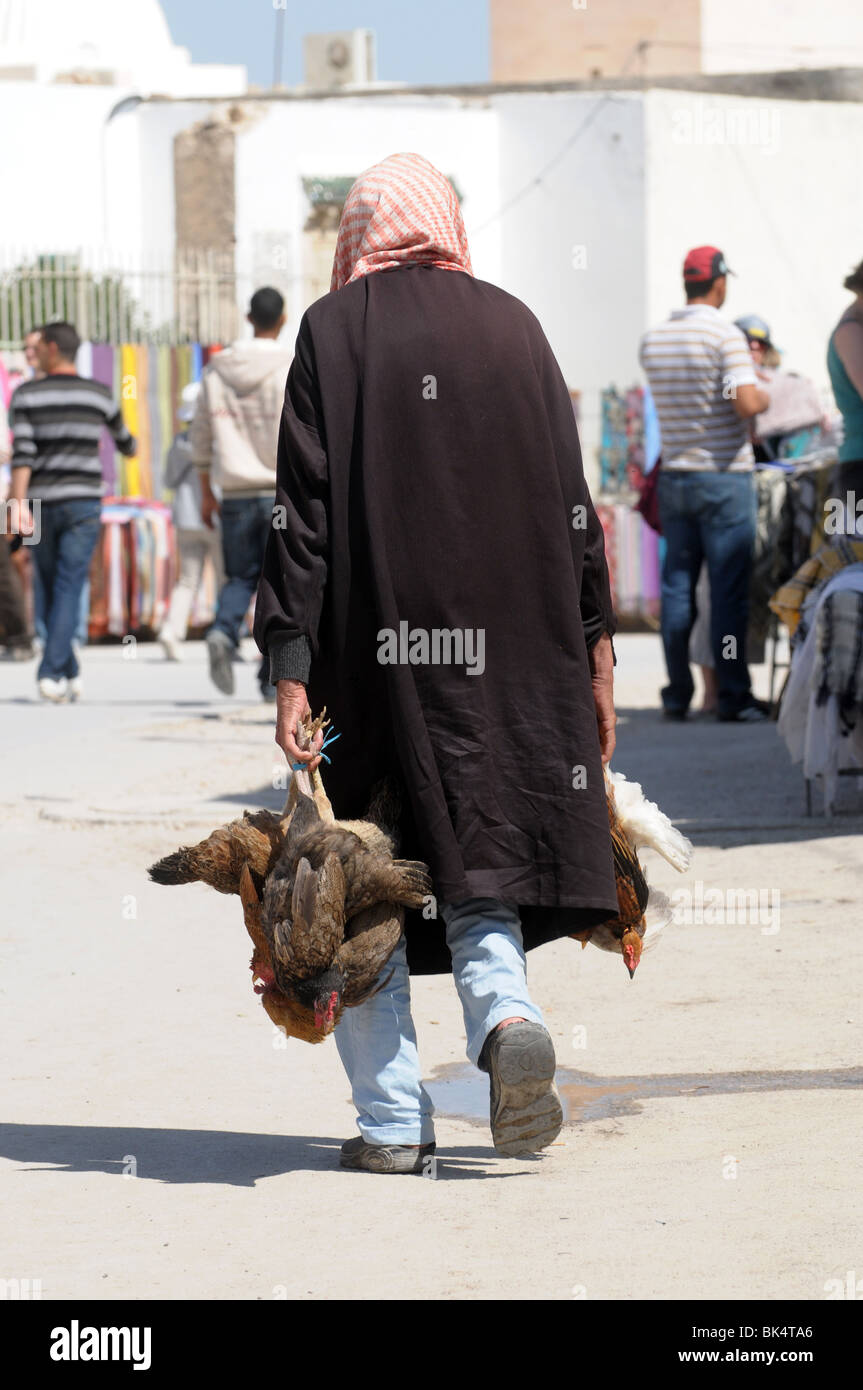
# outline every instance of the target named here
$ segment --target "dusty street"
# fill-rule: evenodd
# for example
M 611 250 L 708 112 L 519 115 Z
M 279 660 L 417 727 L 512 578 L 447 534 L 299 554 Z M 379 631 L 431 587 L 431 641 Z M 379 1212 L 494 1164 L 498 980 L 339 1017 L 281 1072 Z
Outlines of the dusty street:
M 31 665 L 0 667 L 4 721 L 0 959 L 4 1066 L 0 1150 L 4 1214 L 0 1278 L 40 1280 L 43 1298 L 640 1298 L 824 1299 L 826 1282 L 863 1271 L 858 1169 L 863 1116 L 859 963 L 863 791 L 848 778 L 840 817 L 805 821 L 801 773 L 791 768 L 774 726 L 664 725 L 655 710 L 662 663 L 656 637 L 618 638 L 619 769 L 638 781 L 697 844 L 693 868 L 684 880 L 654 855 L 645 856 L 651 880 L 664 889 L 762 890 L 772 915 L 749 923 L 672 925 L 630 983 L 621 960 L 565 940 L 529 956 L 532 991 L 553 1032 L 569 1119 L 558 1143 L 536 1161 L 498 1158 L 486 1124 L 487 1078 L 466 1065 L 460 1014 L 450 978 L 418 979 L 413 990 L 421 1053 L 437 1107 L 438 1166 L 435 1180 L 340 1172 L 337 1146 L 355 1132 L 348 1088 L 332 1041 L 315 1049 L 277 1036 L 250 987 L 249 948 L 237 902 L 198 885 L 168 890 L 148 883 L 147 864 L 249 807 L 283 803 L 273 783 L 272 709 L 254 702 L 254 665 L 238 668 L 240 695 L 226 700 L 208 686 L 202 643 L 188 647 L 184 665 L 166 665 L 155 647 L 90 649 L 83 658 L 88 700 L 79 706 L 38 706 Z

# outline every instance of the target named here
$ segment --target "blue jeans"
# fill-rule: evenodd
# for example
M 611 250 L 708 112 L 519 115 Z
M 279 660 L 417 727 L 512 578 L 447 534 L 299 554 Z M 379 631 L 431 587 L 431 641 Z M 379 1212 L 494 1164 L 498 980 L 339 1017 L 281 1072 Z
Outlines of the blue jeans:
M 259 582 L 266 546 L 273 520 L 274 497 L 233 498 L 225 496 L 221 505 L 221 530 L 226 581 L 219 595 L 216 614 L 210 631 L 221 631 L 237 648 L 243 622 Z M 268 661 L 263 659 L 259 671 L 259 681 L 268 682 Z
M 410 988 L 404 936 L 382 972 L 395 971 L 388 985 L 365 1003 L 345 1011 L 334 1035 L 340 1057 L 351 1084 L 359 1131 L 367 1142 L 377 1144 L 426 1144 L 434 1139 L 432 1100 L 422 1084 L 415 1030 L 410 1011 Z M 518 1016 L 544 1023 L 541 1013 L 528 997 L 525 958 L 518 909 L 490 899 L 473 899 L 457 904 L 438 904 L 446 925 L 446 940 L 452 956 L 455 983 L 463 1011 L 469 1060 L 476 1065 L 486 1037 L 505 1017 Z
M 664 708 L 681 713 L 688 708 L 695 688 L 689 664 L 689 641 L 696 614 L 695 590 L 703 559 L 707 563 L 711 592 L 711 639 L 717 673 L 719 714 L 734 713 L 751 701 L 751 685 L 746 659 L 746 638 L 749 608 L 749 588 L 756 519 L 756 500 L 752 473 L 661 472 L 658 483 L 660 521 L 666 548 L 663 566 L 661 627 L 669 684 L 661 691 Z
M 32 581 L 34 616 L 34 631 L 37 638 L 44 644 L 47 634 L 47 630 L 44 615 L 44 598 L 38 570 L 34 564 L 32 571 Z M 79 618 L 73 640 L 82 646 L 87 643 L 88 633 L 90 598 L 89 576 L 82 589 L 79 611 Z
M 80 621 L 82 593 L 87 583 L 91 558 L 100 534 L 101 501 L 97 498 L 80 498 L 65 501 L 43 502 L 41 508 L 41 535 L 32 552 L 41 587 L 45 628 L 45 645 L 36 678 L 60 679 L 77 677 L 79 666 L 72 646 Z

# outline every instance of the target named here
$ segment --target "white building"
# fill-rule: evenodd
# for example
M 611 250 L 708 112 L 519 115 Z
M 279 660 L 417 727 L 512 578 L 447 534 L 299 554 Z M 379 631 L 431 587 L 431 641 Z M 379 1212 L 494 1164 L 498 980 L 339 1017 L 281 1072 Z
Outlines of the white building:
M 247 91 L 246 69 L 240 65 L 194 64 L 185 48 L 174 46 L 159 0 L 0 0 L 0 127 L 4 132 L 0 162 L 4 214 L 2 236 L 3 247 L 48 253 L 97 247 L 122 237 L 124 251 L 132 257 L 145 242 L 145 230 L 123 218 L 123 172 L 116 167 L 128 158 L 147 163 L 131 133 L 120 142 L 121 158 L 111 162 L 116 185 L 106 183 L 105 172 L 114 139 L 114 128 L 136 98 L 157 94 L 172 98 L 235 96 Z
M 798 95 L 768 94 L 773 78 L 751 78 L 740 95 L 717 89 L 729 80 L 700 78 L 698 91 L 686 86 L 573 84 L 541 89 L 489 87 L 453 91 L 382 91 L 346 95 L 270 96 L 229 103 L 146 102 L 122 127 L 148 157 L 132 189 L 134 159 L 115 150 L 114 158 L 130 172 L 126 200 L 130 218 L 164 234 L 175 224 L 171 135 L 209 120 L 230 119 L 233 141 L 234 230 L 242 296 L 255 284 L 274 283 L 285 291 L 293 329 L 306 305 L 328 289 L 336 217 L 315 216 L 329 196 L 336 204 L 345 183 L 379 158 L 402 148 L 420 151 L 452 178 L 460 191 L 475 272 L 522 298 L 536 312 L 550 339 L 571 389 L 581 392 L 582 433 L 589 459 L 599 440 L 599 392 L 613 382 L 622 387 L 640 379 L 636 352 L 641 333 L 682 301 L 681 266 L 687 248 L 708 242 L 722 247 L 734 272 L 727 307 L 730 317 L 753 311 L 769 320 L 789 366 L 811 376 L 826 391 L 826 340 L 847 299 L 841 280 L 863 256 L 863 103 L 840 96 L 822 100 L 819 91 L 836 86 L 828 76 L 808 74 Z
M 826 388 L 825 343 L 847 298 L 841 280 L 863 255 L 863 69 L 548 83 L 417 89 L 382 87 L 334 92 L 246 93 L 243 69 L 198 67 L 172 44 L 157 0 L 0 0 L 0 114 L 4 129 L 22 132 L 3 146 L 4 240 L 35 253 L 105 246 L 125 264 L 172 259 L 177 245 L 206 246 L 209 227 L 219 225 L 219 246 L 234 249 L 239 308 L 255 284 L 274 283 L 286 292 L 292 333 L 306 304 L 327 290 L 340 197 L 353 177 L 386 154 L 405 149 L 423 153 L 455 181 L 460 193 L 476 273 L 524 299 L 544 325 L 571 389 L 581 393 L 582 434 L 589 462 L 598 444 L 600 390 L 638 381 L 637 348 L 641 333 L 682 301 L 681 262 L 689 246 L 718 244 L 736 273 L 726 309 L 731 317 L 754 311 L 769 320 L 787 363 Z M 174 196 L 178 151 L 193 161 L 194 195 Z M 89 80 L 59 80 L 73 70 Z

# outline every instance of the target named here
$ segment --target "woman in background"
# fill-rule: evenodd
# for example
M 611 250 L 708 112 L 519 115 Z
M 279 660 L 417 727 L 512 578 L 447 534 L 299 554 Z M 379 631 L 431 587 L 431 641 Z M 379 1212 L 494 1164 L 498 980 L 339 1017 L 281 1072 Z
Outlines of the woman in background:
M 843 313 L 829 341 L 827 363 L 836 404 L 843 418 L 844 438 L 839 450 L 839 467 L 837 475 L 837 490 L 841 496 L 853 491 L 858 497 L 863 497 L 863 260 L 844 281 L 844 287 L 855 294 L 854 300 Z

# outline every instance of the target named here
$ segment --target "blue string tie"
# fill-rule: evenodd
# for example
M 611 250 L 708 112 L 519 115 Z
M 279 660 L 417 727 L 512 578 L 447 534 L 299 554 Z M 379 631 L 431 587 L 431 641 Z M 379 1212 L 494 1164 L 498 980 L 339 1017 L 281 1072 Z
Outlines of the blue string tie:
M 331 765 L 331 758 L 323 751 L 331 744 L 341 737 L 341 733 L 331 731 L 325 739 L 317 753 L 316 756 L 322 758 L 326 763 Z M 308 764 L 303 762 L 297 762 L 290 765 L 291 770 L 295 772 L 307 769 Z

